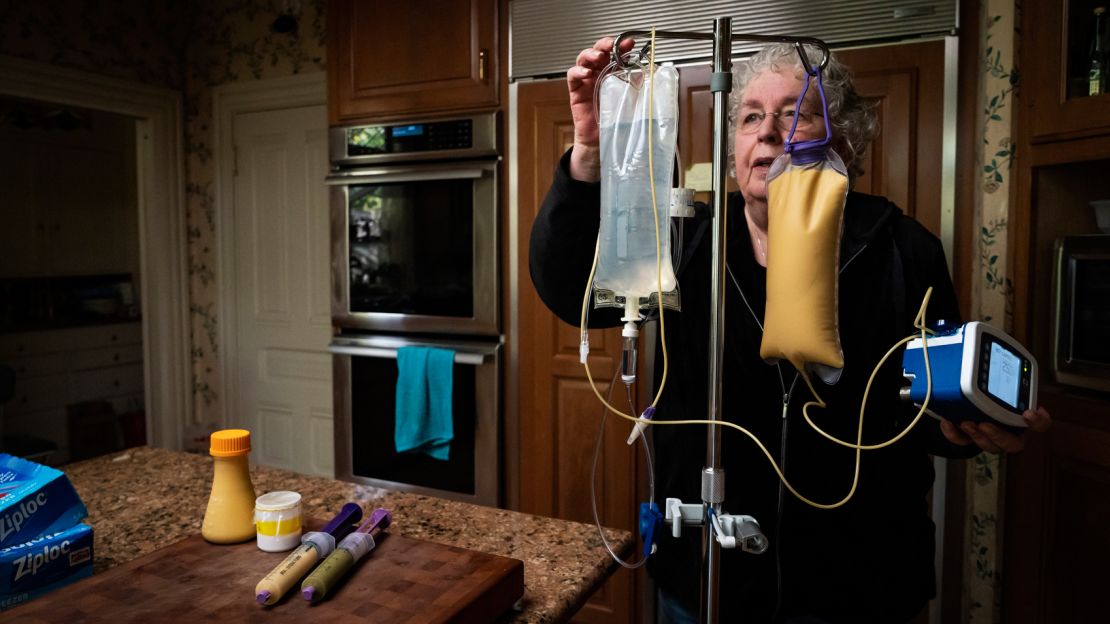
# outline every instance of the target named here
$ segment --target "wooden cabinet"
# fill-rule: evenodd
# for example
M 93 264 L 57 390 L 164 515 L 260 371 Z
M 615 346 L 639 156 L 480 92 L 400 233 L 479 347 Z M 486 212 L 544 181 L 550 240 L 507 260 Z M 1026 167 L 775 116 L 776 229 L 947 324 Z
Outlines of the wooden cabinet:
M 1047 0 L 1027 4 L 1024 8 L 1025 23 L 1030 26 L 1021 31 L 1022 64 L 1021 93 L 1027 100 L 1029 138 L 1033 143 L 1110 133 L 1110 94 L 1086 96 L 1086 60 L 1094 29 L 1093 8 L 1107 5 L 1101 0 Z M 1104 25 L 1104 47 L 1107 41 Z
M 329 123 L 335 125 L 370 119 L 413 117 L 497 107 L 502 76 L 498 0 L 454 0 L 447 2 L 392 0 L 334 0 L 328 3 L 328 53 Z
M 1051 347 L 1054 296 L 1052 248 L 1059 236 L 1099 233 L 1089 200 L 1110 198 L 1110 95 L 1081 96 L 1068 92 L 1069 38 L 1089 36 L 1091 9 L 1103 3 L 1081 0 L 1027 3 L 1023 17 L 1019 67 L 1024 68 L 1017 96 L 1017 116 L 1011 214 L 1013 333 L 1028 346 L 1041 365 L 1040 402 L 1051 412 L 1055 424 L 1044 435 L 1027 435 L 1025 451 L 1007 457 L 1001 621 L 1017 624 L 1096 621 L 1105 618 L 1106 557 L 1110 555 L 1110 504 L 1110 395 L 1055 383 L 1052 370 Z
M 1013 275 L 1013 328 L 1015 336 L 1029 347 L 1041 365 L 1040 402 L 1053 414 L 1054 426 L 1043 435 L 1027 436 L 1026 450 L 1007 459 L 1002 619 L 1017 624 L 1094 621 L 1105 617 L 1101 589 L 1110 578 L 1103 563 L 1110 552 L 1110 537 L 1102 527 L 1110 526 L 1110 486 L 1110 395 L 1056 383 L 1052 372 L 1053 244 L 1059 236 L 1098 233 L 1090 200 L 1110 198 L 1110 134 L 1048 143 L 1033 143 L 1031 121 L 1019 127 L 1018 157 L 1013 171 L 1015 207 L 1012 213 Z M 1035 90 L 1035 85 L 1025 85 L 1022 90 Z
M 51 441 L 58 447 L 47 460 L 52 464 L 62 464 L 69 460 L 71 447 L 70 431 L 83 432 L 82 414 L 71 416 L 69 408 L 75 404 L 92 401 L 107 401 L 116 414 L 141 412 L 143 408 L 144 385 L 141 323 L 129 322 L 109 325 L 5 334 L 0 335 L 0 361 L 12 367 L 16 375 L 13 399 L 3 409 L 2 428 L 4 435 L 24 435 Z M 114 419 L 110 424 L 114 438 L 116 425 Z
M 78 119 L 88 119 L 89 126 L 64 129 L 35 126 L 0 125 L 0 188 L 4 189 L 0 215 L 0 247 L 3 251 L 0 277 L 18 277 L 138 272 L 139 256 L 135 162 L 134 121 L 123 117 L 82 111 Z

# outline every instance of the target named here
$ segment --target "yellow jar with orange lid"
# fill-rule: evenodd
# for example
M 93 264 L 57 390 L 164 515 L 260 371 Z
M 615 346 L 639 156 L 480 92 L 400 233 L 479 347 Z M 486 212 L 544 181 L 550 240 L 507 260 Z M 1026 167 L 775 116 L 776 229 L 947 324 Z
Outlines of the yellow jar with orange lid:
M 224 544 L 243 542 L 255 537 L 254 511 L 255 507 L 255 495 L 249 472 L 248 458 L 251 448 L 249 431 L 241 429 L 215 431 L 210 438 L 210 453 L 214 459 L 214 468 L 211 493 L 201 529 L 202 535 L 209 542 Z

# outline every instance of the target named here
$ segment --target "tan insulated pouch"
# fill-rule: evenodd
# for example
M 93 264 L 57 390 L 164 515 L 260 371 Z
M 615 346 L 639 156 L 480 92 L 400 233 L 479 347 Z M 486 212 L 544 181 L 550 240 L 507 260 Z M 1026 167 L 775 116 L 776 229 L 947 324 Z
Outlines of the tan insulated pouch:
M 838 329 L 838 275 L 840 242 L 848 183 L 846 168 L 834 150 L 826 149 L 822 158 L 799 164 L 797 155 L 783 154 L 773 164 L 768 176 L 768 211 L 767 296 L 764 333 L 760 353 L 768 361 L 789 360 L 796 369 L 814 373 L 826 383 L 836 383 L 844 364 Z

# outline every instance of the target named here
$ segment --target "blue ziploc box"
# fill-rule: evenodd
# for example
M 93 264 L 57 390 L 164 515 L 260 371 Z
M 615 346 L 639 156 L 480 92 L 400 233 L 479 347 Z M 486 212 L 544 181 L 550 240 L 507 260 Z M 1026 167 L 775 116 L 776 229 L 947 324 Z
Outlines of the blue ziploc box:
M 72 527 L 87 516 L 87 509 L 64 473 L 56 469 L 6 454 L 0 454 L 0 548 L 24 543 L 38 537 L 59 532 Z
M 71 583 L 92 576 L 93 550 L 93 529 L 87 525 L 79 524 L 65 530 L 37 538 L 24 543 L 0 549 L 0 612 Z

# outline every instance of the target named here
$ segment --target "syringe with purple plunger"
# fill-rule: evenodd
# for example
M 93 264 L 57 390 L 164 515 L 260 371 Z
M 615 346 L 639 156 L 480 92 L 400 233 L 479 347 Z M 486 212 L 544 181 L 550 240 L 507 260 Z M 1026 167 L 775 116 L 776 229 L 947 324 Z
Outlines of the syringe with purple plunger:
M 335 549 L 303 582 L 301 588 L 302 597 L 311 602 L 323 599 L 330 590 L 357 561 L 376 546 L 374 537 L 391 524 L 391 511 L 380 508 L 374 511 L 370 518 L 353 532 L 342 539 Z
M 318 562 L 331 554 L 336 546 L 336 536 L 341 536 L 349 526 L 362 518 L 362 509 L 357 503 L 349 502 L 343 506 L 340 512 L 319 532 L 309 532 L 302 536 L 302 544 L 292 552 L 256 585 L 256 601 L 260 604 L 268 606 L 275 603 Z

